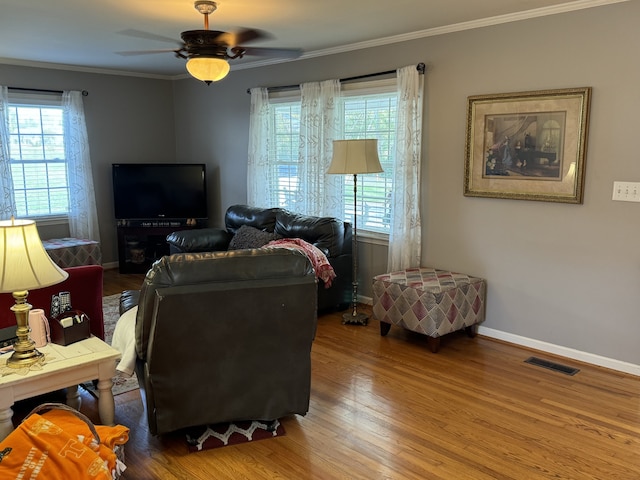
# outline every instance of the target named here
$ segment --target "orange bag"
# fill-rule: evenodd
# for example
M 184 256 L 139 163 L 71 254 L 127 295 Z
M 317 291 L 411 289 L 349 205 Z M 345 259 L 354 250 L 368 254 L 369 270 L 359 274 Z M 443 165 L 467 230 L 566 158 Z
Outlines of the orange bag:
M 47 480 L 89 479 L 108 480 L 119 477 L 121 472 L 126 468 L 116 452 L 123 452 L 123 446 L 128 440 L 129 428 L 119 425 L 113 427 L 101 426 L 94 426 L 86 416 L 63 404 L 43 404 L 32 411 L 18 427 L 0 443 L 0 478 L 23 478 Z M 44 410 L 49 410 L 42 414 L 38 414 Z

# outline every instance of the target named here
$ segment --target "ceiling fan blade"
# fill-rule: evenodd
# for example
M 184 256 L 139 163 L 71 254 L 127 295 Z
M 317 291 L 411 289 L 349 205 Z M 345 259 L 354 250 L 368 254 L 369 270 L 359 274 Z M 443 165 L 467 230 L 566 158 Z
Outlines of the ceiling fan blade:
M 226 44 L 227 46 L 232 47 L 257 40 L 266 40 L 272 38 L 272 36 L 266 32 L 254 29 L 245 28 L 234 32 L 224 32 L 217 38 L 222 42 Z
M 244 50 L 244 55 L 264 56 L 284 58 L 297 58 L 301 56 L 303 52 L 301 49 L 291 49 L 271 48 L 249 47 L 242 47 Z
M 158 50 L 146 50 L 132 51 L 128 51 L 114 52 L 117 54 L 123 56 L 133 56 L 150 54 L 165 53 L 170 52 L 175 53 L 179 50 L 177 49 L 162 49 Z
M 123 30 L 117 33 L 124 35 L 139 38 L 158 41 L 164 42 L 168 42 L 176 44 L 182 47 L 182 42 L 173 38 L 163 36 L 143 31 L 132 29 L 126 29 L 128 30 Z

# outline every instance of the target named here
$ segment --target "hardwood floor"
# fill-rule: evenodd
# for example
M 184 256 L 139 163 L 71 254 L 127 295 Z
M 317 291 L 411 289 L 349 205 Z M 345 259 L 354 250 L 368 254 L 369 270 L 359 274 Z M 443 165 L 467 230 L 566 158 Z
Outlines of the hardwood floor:
M 126 449 L 127 470 L 123 479 L 416 479 L 471 480 L 496 479 L 639 479 L 640 475 L 640 378 L 534 351 L 479 336 L 472 340 L 463 333 L 444 337 L 438 354 L 431 353 L 424 337 L 393 327 L 386 337 L 381 337 L 377 320 L 365 327 L 340 324 L 340 314 L 321 315 L 312 352 L 312 387 L 310 411 L 306 416 L 281 419 L 287 433 L 284 437 L 189 454 L 182 434 L 176 433 L 159 438 L 149 435 L 138 390 L 116 396 L 116 421 L 132 429 Z M 105 274 L 105 296 L 140 283 L 141 276 L 120 276 L 113 270 Z M 569 376 L 523 362 L 532 355 L 581 369 L 575 376 Z M 84 391 L 82 410 L 97 422 L 96 400 Z
M 103 277 L 103 295 L 107 296 L 119 293 L 125 290 L 139 289 L 144 278 L 144 274 L 120 274 L 117 269 L 105 269 Z

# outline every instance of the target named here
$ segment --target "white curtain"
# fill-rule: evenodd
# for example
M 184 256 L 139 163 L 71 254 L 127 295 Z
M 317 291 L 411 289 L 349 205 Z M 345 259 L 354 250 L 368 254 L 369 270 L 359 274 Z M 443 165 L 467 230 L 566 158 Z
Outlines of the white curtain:
M 0 86 L 0 220 L 10 219 L 12 215 L 16 217 L 16 209 L 10 161 L 9 146 L 8 115 L 8 87 L 4 86 Z
M 297 192 L 294 210 L 307 215 L 342 217 L 341 203 L 343 199 L 341 188 L 342 179 L 335 176 L 326 174 L 332 159 L 333 141 L 339 138 L 339 124 L 338 106 L 340 95 L 340 80 L 329 80 L 321 82 L 314 82 L 301 85 L 301 105 L 300 134 L 298 166 L 300 170 L 300 185 Z
M 71 237 L 100 241 L 98 220 L 96 207 L 88 138 L 81 92 L 77 91 L 64 91 L 62 99 L 65 138 L 65 153 L 67 161 L 67 171 L 70 191 L 69 200 L 69 228 Z
M 391 200 L 391 216 L 388 263 L 388 272 L 421 265 L 420 174 L 424 77 L 414 64 L 397 70 L 398 99 L 398 115 L 394 173 L 394 187 Z M 301 84 L 300 141 L 298 163 L 300 183 L 295 201 L 290 207 L 300 214 L 343 217 L 344 183 L 340 175 L 326 175 L 331 159 L 333 139 L 339 139 L 342 116 L 339 109 L 340 84 L 339 80 Z M 269 139 L 273 130 L 267 89 L 251 89 L 251 110 L 247 191 L 249 204 L 268 207 L 275 206 L 269 192 L 272 183 L 269 153 Z
M 339 126 L 338 104 L 340 93 L 340 84 L 338 80 L 301 84 L 301 103 L 299 149 L 297 166 L 300 184 L 294 193 L 294 200 L 287 206 L 298 214 L 342 217 L 342 177 L 325 174 L 331 161 L 333 140 L 338 138 Z M 264 88 L 254 88 L 250 90 L 251 99 L 247 184 L 247 202 L 251 205 L 265 207 L 277 206 L 277 199 L 270 193 L 275 181 L 271 157 L 271 138 L 274 127 L 271 107 L 269 103 L 268 90 Z
M 391 202 L 391 219 L 387 270 L 391 272 L 420 266 L 421 258 L 420 174 L 424 77 L 413 65 L 398 69 L 397 74 L 398 96 L 398 113 L 396 149 L 395 155 L 393 191 Z
M 271 180 L 271 171 L 269 163 L 270 137 L 273 128 L 271 118 L 268 92 L 267 88 L 254 88 L 250 90 L 251 96 L 248 161 L 247 182 L 247 203 L 254 206 L 265 207 L 273 207 L 270 194 Z

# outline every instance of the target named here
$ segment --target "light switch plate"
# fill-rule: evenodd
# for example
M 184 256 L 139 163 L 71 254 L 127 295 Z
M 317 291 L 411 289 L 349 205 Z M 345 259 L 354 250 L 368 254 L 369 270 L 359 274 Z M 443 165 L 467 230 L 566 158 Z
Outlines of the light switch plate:
M 640 202 L 640 182 L 624 182 L 614 181 L 613 193 L 612 200 L 617 201 Z

